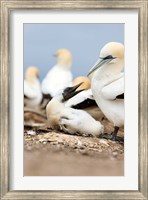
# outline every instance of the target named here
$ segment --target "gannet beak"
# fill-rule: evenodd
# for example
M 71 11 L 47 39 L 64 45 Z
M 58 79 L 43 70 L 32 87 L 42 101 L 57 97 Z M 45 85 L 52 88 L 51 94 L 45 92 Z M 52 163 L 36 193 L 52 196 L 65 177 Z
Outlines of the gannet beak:
M 62 95 L 63 95 L 64 101 L 67 101 L 68 100 L 79 93 L 79 92 L 83 91 L 83 89 L 81 90 L 76 91 L 76 90 L 83 82 L 80 83 L 72 87 L 67 87 L 64 91 Z
M 99 58 L 97 62 L 95 64 L 90 70 L 87 76 L 89 76 L 91 74 L 103 65 L 110 62 L 110 61 L 114 59 L 115 58 L 106 58 L 108 59 L 104 58 Z

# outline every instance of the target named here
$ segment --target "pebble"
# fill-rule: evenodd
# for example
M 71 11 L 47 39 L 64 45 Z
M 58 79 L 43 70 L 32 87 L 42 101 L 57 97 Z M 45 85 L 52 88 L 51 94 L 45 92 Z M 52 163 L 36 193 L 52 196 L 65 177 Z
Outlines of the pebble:
M 77 142 L 78 147 L 81 147 L 82 145 L 82 143 L 79 139 Z
M 38 141 L 40 142 L 47 142 L 49 140 L 47 138 L 43 138 Z
M 117 152 L 116 152 L 114 152 L 112 153 L 115 158 L 118 154 Z
M 99 142 L 106 145 L 106 146 L 110 146 L 109 145 L 106 140 L 102 139 L 101 138 Z
M 90 144 L 89 147 L 92 148 L 94 147 L 94 144 Z
M 44 140 L 43 144 L 47 144 L 46 140 L 45 142 Z
M 84 155 L 88 155 L 88 151 L 85 149 L 80 149 L 79 152 L 80 153 Z
M 27 135 L 36 135 L 36 131 L 30 130 L 28 132 L 27 130 Z
M 32 149 L 31 146 L 27 146 L 27 150 L 30 151 Z

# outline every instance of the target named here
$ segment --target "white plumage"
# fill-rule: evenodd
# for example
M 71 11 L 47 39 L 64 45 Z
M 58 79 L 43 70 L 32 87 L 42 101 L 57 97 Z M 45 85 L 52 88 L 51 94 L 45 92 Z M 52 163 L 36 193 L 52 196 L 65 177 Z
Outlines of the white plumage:
M 102 124 L 94 119 L 86 112 L 82 110 L 79 110 L 68 107 L 65 107 L 64 103 L 62 103 L 63 99 L 62 95 L 60 95 L 58 96 L 53 98 L 48 104 L 46 108 L 48 126 L 52 128 L 59 128 L 63 130 L 65 132 L 71 134 L 79 133 L 80 134 L 91 134 L 97 136 L 102 133 L 103 133 L 104 128 Z
M 50 70 L 49 71 L 46 76 L 43 80 L 41 85 L 43 94 L 48 94 L 52 96 L 53 97 L 59 94 L 59 92 L 70 85 L 72 81 L 72 74 L 70 68 L 71 70 L 72 60 L 72 56 L 70 52 L 66 49 L 59 49 L 56 54 L 58 63 Z
M 100 58 L 94 66 L 90 71 L 89 74 L 94 73 L 92 79 L 91 86 L 94 97 L 98 105 L 107 118 L 113 123 L 116 128 L 115 134 L 114 135 L 116 136 L 118 128 L 124 125 L 124 98 L 123 100 L 124 92 L 124 73 L 120 72 L 123 68 L 124 64 L 124 47 L 121 43 L 112 42 L 107 44 L 102 48 L 102 49 L 100 53 Z M 115 136 L 114 139 L 116 138 Z
M 71 107 L 77 109 L 81 109 L 85 111 L 90 114 L 93 118 L 97 120 L 101 120 L 103 117 L 104 116 L 102 112 L 98 106 L 97 105 L 95 101 L 92 93 L 90 80 L 88 78 L 81 76 L 82 77 L 78 77 L 73 81 L 73 85 L 75 85 L 81 83 L 82 83 L 80 87 L 78 87 L 77 91 L 81 90 L 80 89 L 84 91 L 82 91 L 73 97 L 69 99 L 69 100 L 65 102 L 65 107 Z
M 65 104 L 66 107 L 70 107 L 75 106 L 83 102 L 87 99 L 92 99 L 93 100 L 94 99 L 92 93 L 91 89 L 87 89 L 89 90 L 85 90 L 79 93 L 75 96 L 69 99 Z
M 32 108 L 35 108 L 39 106 L 42 100 L 42 95 L 40 83 L 39 78 L 38 80 L 39 70 L 37 68 L 32 66 L 33 67 L 29 67 L 26 71 L 26 79 L 24 81 L 24 100 L 25 106 Z
M 63 113 L 62 114 L 60 122 L 61 126 L 63 130 L 64 131 L 71 134 L 77 133 L 89 135 L 90 134 L 95 136 L 99 136 L 102 132 L 103 134 L 104 129 L 103 125 L 98 121 L 97 121 L 93 118 L 86 112 L 82 110 L 79 110 L 71 108 L 65 108 Z
M 72 81 L 72 75 L 70 71 L 66 69 L 64 69 L 60 67 L 57 65 L 49 71 L 42 83 L 42 90 L 44 94 L 49 94 L 53 97 L 59 94 L 60 91 L 64 90 L 65 87 L 69 86 Z
M 115 100 L 117 96 L 124 93 L 124 75 L 122 72 L 119 77 L 120 78 L 116 80 L 109 84 L 104 87 L 103 88 L 101 92 L 102 98 L 106 99 L 107 100 Z

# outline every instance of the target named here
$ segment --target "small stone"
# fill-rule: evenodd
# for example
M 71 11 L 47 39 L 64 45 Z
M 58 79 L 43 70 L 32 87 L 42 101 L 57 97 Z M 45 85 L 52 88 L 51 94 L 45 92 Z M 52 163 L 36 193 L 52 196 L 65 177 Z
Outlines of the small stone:
M 45 142 L 44 140 L 43 144 L 47 144 L 46 140 Z
M 30 151 L 31 150 L 31 146 L 27 146 L 27 150 Z
M 82 144 L 85 146 L 87 146 L 87 143 L 85 142 Z
M 30 131 L 27 131 L 27 135 L 36 135 L 36 132 L 32 130 L 28 130 Z
M 79 152 L 80 153 L 83 155 L 88 155 L 88 151 L 85 149 L 80 149 Z
M 114 152 L 112 153 L 114 157 L 117 157 L 118 153 L 116 152 Z
M 90 148 L 93 148 L 94 146 L 94 144 L 90 144 Z
M 107 146 L 109 146 L 106 140 L 102 139 L 101 138 L 99 142 L 106 145 Z
M 43 138 L 38 141 L 42 143 L 43 142 L 47 142 L 48 141 L 47 138 Z

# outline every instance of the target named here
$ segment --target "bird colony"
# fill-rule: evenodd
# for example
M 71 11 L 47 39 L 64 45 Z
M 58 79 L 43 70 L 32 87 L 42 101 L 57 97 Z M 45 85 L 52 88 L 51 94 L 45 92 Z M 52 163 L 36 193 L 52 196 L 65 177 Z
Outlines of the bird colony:
M 118 137 L 118 130 L 124 126 L 124 74 L 123 70 L 124 64 L 124 48 L 123 44 L 116 42 L 109 42 L 100 51 L 98 60 L 92 68 L 91 66 L 88 74 L 82 74 L 74 79 L 71 71 L 72 67 L 72 55 L 70 51 L 66 49 L 59 49 L 55 54 L 57 62 L 47 73 L 41 83 L 39 79 L 39 69 L 34 66 L 30 66 L 26 69 L 24 84 L 24 112 L 31 112 L 45 119 L 46 123 L 40 123 L 41 127 L 46 126 L 47 129 L 58 130 L 66 134 L 80 135 L 86 137 L 96 137 L 116 141 L 123 141 L 123 137 Z M 112 123 L 112 133 L 105 133 L 105 125 L 101 124 L 104 118 Z M 38 122 L 38 127 L 40 127 Z

